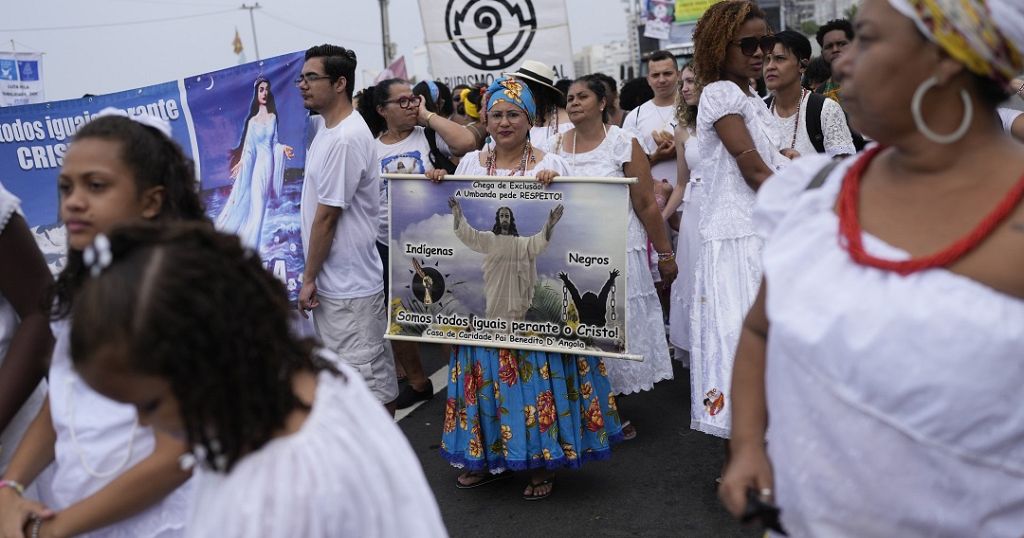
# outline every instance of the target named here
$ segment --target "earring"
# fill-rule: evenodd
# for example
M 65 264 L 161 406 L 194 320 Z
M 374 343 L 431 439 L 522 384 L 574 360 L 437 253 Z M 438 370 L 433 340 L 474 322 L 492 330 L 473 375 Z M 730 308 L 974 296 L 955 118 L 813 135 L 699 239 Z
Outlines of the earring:
M 964 108 L 964 114 L 961 124 L 954 132 L 944 135 L 939 134 L 929 128 L 925 122 L 922 110 L 922 104 L 924 96 L 930 89 L 938 85 L 938 78 L 933 76 L 920 84 L 913 95 L 911 106 L 911 111 L 916 128 L 928 139 L 939 144 L 950 144 L 959 140 L 965 135 L 973 118 L 973 105 L 966 90 L 961 89 L 960 94 Z

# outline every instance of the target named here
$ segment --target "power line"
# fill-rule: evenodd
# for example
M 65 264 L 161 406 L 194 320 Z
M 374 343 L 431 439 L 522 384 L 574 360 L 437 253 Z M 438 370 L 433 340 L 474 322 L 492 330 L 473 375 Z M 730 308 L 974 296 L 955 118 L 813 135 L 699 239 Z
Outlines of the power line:
M 155 23 L 198 18 L 206 17 L 231 12 L 237 12 L 238 8 L 231 8 L 221 10 L 203 13 L 153 19 L 120 22 L 89 24 L 87 25 L 75 25 L 48 27 L 22 28 L 0 28 L 0 32 L 21 32 L 44 31 L 71 30 L 87 29 L 133 25 Z
M 274 14 L 268 9 L 264 7 L 259 13 L 286 25 L 290 26 L 297 29 L 316 34 L 333 39 L 340 39 L 340 36 L 336 34 L 330 34 L 317 29 L 312 28 L 301 25 Z M 342 41 L 360 43 L 370 45 L 380 45 L 381 41 L 367 41 L 345 37 Z

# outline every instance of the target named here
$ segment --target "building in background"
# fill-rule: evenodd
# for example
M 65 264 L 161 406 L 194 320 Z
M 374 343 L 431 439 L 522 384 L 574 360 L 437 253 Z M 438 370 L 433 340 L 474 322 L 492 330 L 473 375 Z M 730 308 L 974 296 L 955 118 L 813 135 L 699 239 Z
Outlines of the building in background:
M 632 64 L 631 57 L 630 42 L 623 40 L 587 46 L 574 55 L 574 65 L 577 76 L 599 72 L 609 75 L 621 82 L 629 77 L 629 68 Z

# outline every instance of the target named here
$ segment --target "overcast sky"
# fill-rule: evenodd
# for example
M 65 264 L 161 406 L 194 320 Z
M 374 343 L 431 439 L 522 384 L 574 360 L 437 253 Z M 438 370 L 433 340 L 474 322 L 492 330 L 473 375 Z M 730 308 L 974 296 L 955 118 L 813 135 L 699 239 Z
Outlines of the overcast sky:
M 85 93 L 101 94 L 154 84 L 235 65 L 238 61 L 231 47 L 236 27 L 240 33 L 248 60 L 256 60 L 248 11 L 239 8 L 243 4 L 225 0 L 12 0 L 5 3 L 0 24 L 0 50 L 10 50 L 12 38 L 17 51 L 44 51 L 44 80 L 47 100 L 75 98 Z M 259 0 L 262 7 L 254 13 L 261 57 L 267 57 L 304 49 L 323 42 L 334 42 L 356 50 L 361 70 L 378 71 L 383 67 L 378 0 Z M 621 0 L 566 0 L 573 48 L 578 51 L 586 45 L 624 39 L 626 27 Z M 391 34 L 399 53 L 411 61 L 413 50 L 424 42 L 417 0 L 390 0 Z M 105 25 L 176 17 L 177 20 L 109 26 Z M 361 73 L 357 73 L 357 84 L 364 85 Z

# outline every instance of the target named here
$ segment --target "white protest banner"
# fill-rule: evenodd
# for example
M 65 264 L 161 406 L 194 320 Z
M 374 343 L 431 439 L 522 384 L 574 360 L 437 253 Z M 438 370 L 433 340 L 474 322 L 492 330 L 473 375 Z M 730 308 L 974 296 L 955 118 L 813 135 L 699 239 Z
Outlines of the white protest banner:
M 10 106 L 40 103 L 45 100 L 42 75 L 42 53 L 0 52 L 0 106 Z
M 626 233 L 629 210 L 628 179 L 561 177 L 546 188 L 533 178 L 448 176 L 438 185 L 425 180 L 423 175 L 385 174 L 389 178 L 390 226 L 390 293 L 388 338 L 514 349 L 564 352 L 642 361 L 641 357 L 626 354 Z
M 565 0 L 419 0 L 432 76 L 450 86 L 480 82 L 489 84 L 503 72 L 514 71 L 525 60 L 538 61 L 550 66 L 556 71 L 558 78 L 575 78 Z

